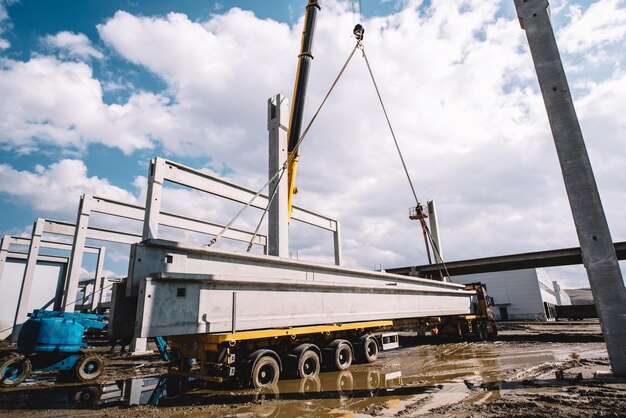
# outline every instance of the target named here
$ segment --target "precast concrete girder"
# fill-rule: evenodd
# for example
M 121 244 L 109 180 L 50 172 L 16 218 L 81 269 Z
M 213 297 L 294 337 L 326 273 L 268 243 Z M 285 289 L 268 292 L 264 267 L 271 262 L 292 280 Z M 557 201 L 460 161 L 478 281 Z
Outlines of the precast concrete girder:
M 474 293 L 465 291 L 461 285 L 364 270 L 351 269 L 262 255 L 234 252 L 161 240 L 147 240 L 133 246 L 133 262 L 129 278 L 133 286 L 139 286 L 139 295 L 135 336 L 141 337 L 221 332 L 348 322 L 466 314 L 471 313 L 471 300 Z

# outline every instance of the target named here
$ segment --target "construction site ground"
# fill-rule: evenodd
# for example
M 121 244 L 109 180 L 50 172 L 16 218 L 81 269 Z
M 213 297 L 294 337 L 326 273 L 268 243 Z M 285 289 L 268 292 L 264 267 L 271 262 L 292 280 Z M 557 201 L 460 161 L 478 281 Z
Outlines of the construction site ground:
M 500 323 L 501 332 L 496 342 L 444 341 L 428 337 L 404 336 L 401 340 L 403 348 L 382 353 L 375 363 L 353 365 L 348 372 L 322 372 L 318 379 L 301 380 L 283 379 L 276 388 L 260 391 L 231 388 L 200 387 L 178 397 L 164 395 L 158 401 L 158 405 L 128 405 L 128 397 L 123 396 L 104 398 L 102 387 L 138 376 L 163 376 L 167 369 L 157 355 L 137 356 L 114 356 L 109 359 L 107 370 L 96 384 L 57 383 L 54 374 L 34 374 L 18 388 L 0 389 L 0 415 L 11 417 L 68 416 L 95 417 L 138 416 L 257 417 L 325 416 L 384 417 L 436 416 L 465 417 L 469 416 L 550 417 L 626 416 L 626 379 L 617 379 L 611 375 L 606 350 L 597 320 L 569 322 L 516 322 Z

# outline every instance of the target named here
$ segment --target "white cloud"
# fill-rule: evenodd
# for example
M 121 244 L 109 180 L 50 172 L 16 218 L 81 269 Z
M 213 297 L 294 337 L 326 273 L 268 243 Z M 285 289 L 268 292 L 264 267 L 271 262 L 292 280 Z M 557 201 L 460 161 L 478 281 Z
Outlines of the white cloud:
M 96 271 L 94 270 L 89 270 L 85 267 L 81 267 L 81 270 L 79 278 L 80 281 L 90 280 L 94 279 Z M 106 269 L 102 269 L 102 276 L 106 279 L 111 279 L 120 278 L 121 276 L 117 273 L 113 271 Z M 106 286 L 110 283 L 105 283 L 104 286 Z
M 0 50 L 8 49 L 10 46 L 10 42 L 3 37 L 4 33 L 11 27 L 11 22 L 8 15 L 7 8 L 5 8 L 13 2 L 10 0 L 0 0 Z
M 111 185 L 109 181 L 95 176 L 88 176 L 86 166 L 82 161 L 65 159 L 50 165 L 49 167 L 37 166 L 34 171 L 19 171 L 6 164 L 0 164 L 0 193 L 10 196 L 13 201 L 32 207 L 41 217 L 54 217 L 74 222 L 80 196 L 86 193 L 131 203 L 136 203 L 137 199 L 133 194 L 121 188 Z
M 0 143 L 7 149 L 25 153 L 35 152 L 38 143 L 50 143 L 67 149 L 82 150 L 90 143 L 100 143 L 112 147 L 117 147 L 126 153 L 143 148 L 150 148 L 159 131 L 168 132 L 171 116 L 166 105 L 170 99 L 148 92 L 139 92 L 132 95 L 125 104 L 106 105 L 102 99 L 102 87 L 99 81 L 93 77 L 92 70 L 86 63 L 61 61 L 52 57 L 35 57 L 26 62 L 5 59 L 0 62 L 0 96 L 11 100 L 0 100 Z
M 268 20 L 259 20 L 250 12 L 233 9 L 223 15 L 216 15 L 204 23 L 193 22 L 184 14 L 170 13 L 165 18 L 139 17 L 121 11 L 97 29 L 103 40 L 129 61 L 143 66 L 166 81 L 177 105 L 170 107 L 174 125 L 170 129 L 159 131 L 159 140 L 167 150 L 182 156 L 210 155 L 214 160 L 227 161 L 236 153 L 241 161 L 249 164 L 259 159 L 255 151 L 265 146 L 266 124 L 266 100 L 274 94 L 287 88 L 293 72 L 294 52 L 296 39 L 287 25 Z
M 60 50 L 61 56 L 66 56 L 72 58 L 87 59 L 91 58 L 102 59 L 104 55 L 94 47 L 92 45 L 90 40 L 84 33 L 78 33 L 78 34 L 66 31 L 62 31 L 54 35 L 48 35 L 42 39 L 44 44 L 54 49 Z
M 365 20 L 365 48 L 421 201 L 435 199 L 438 204 L 443 247 L 446 260 L 575 246 L 577 241 L 544 108 L 524 36 L 515 16 L 499 17 L 501 4 L 498 0 L 433 1 L 428 9 L 419 1 L 412 2 L 393 15 Z M 279 91 L 291 96 L 303 16 L 291 27 L 236 9 L 201 22 L 173 12 L 164 17 L 148 17 L 119 12 L 97 28 L 107 47 L 165 81 L 169 100 L 155 92 L 136 93 L 123 105 L 104 105 L 101 86 L 86 63 L 39 57 L 26 62 L 4 61 L 0 82 L 0 95 L 13 98 L 10 104 L 0 102 L 0 138 L 9 149 L 31 150 L 41 141 L 82 149 L 93 141 L 122 149 L 127 153 L 161 144 L 173 160 L 190 156 L 210 159 L 211 166 L 230 168 L 233 181 L 251 186 L 264 184 L 267 167 L 266 100 Z M 362 57 L 357 53 L 303 145 L 298 174 L 297 204 L 341 219 L 346 262 L 351 265 L 387 267 L 423 263 L 425 258 L 420 228 L 406 218 L 408 207 L 414 204 Z M 623 64 L 617 63 L 611 74 L 585 76 L 585 89 L 575 99 L 615 241 L 626 239 L 626 223 L 621 215 L 624 143 L 619 136 L 625 127 L 620 111 L 626 106 Z M 349 4 L 328 0 L 319 15 L 309 93 L 308 118 L 316 108 L 355 42 L 351 35 L 353 17 Z M 614 47 L 622 38 L 622 2 L 602 0 L 572 16 L 571 23 L 558 34 L 565 54 L 591 51 L 616 62 Z M 229 221 L 237 207 L 205 200 L 193 192 L 171 189 L 163 208 L 217 222 Z M 324 237 L 294 226 L 290 249 L 302 258 L 317 259 L 328 253 L 328 246 L 319 244 Z M 577 76 L 569 80 L 575 85 L 594 63 L 577 61 Z M 250 228 L 255 226 L 253 214 L 238 226 Z M 145 191 L 145 180 L 137 179 L 135 186 Z M 602 25 L 599 17 L 614 12 Z
M 558 39 L 560 47 L 567 53 L 588 53 L 594 49 L 604 47 L 608 45 L 621 43 L 623 48 L 623 41 L 626 36 L 626 8 L 623 0 L 601 0 L 593 3 L 584 11 L 580 5 L 575 4 L 570 6 L 570 24 L 558 31 Z

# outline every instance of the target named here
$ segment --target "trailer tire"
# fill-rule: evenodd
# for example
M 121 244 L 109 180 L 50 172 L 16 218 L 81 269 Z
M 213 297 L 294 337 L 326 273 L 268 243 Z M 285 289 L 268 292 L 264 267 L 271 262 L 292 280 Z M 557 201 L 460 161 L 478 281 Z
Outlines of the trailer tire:
M 376 361 L 379 351 L 379 347 L 375 337 L 370 335 L 366 335 L 361 338 L 361 342 L 357 345 L 357 352 L 359 361 L 363 363 L 370 363 Z
M 486 331 L 485 326 L 483 322 L 474 322 L 473 325 L 473 331 L 475 336 L 478 341 L 484 341 L 486 338 Z
M 492 332 L 490 333 L 488 333 L 488 338 L 491 340 L 496 340 L 497 338 L 498 332 L 496 323 L 493 320 L 491 323 Z
M 303 378 L 311 378 L 316 377 L 319 373 L 321 365 L 320 358 L 318 354 L 314 350 L 310 349 L 303 352 L 298 361 L 297 371 L 298 377 Z
M 331 365 L 335 369 L 340 371 L 347 370 L 351 366 L 353 358 L 353 351 L 351 346 L 349 342 L 345 340 L 335 340 L 329 345 L 327 349 L 327 353 L 329 353 L 329 358 L 327 364 Z
M 78 361 L 75 366 L 75 374 L 76 378 L 80 381 L 90 381 L 96 379 L 101 376 L 104 370 L 104 360 L 99 355 L 93 354 L 87 354 L 82 356 Z
M 29 375 L 32 369 L 32 365 L 30 360 L 21 355 L 11 355 L 0 360 L 0 387 L 10 387 L 17 386 L 25 380 Z
M 278 361 L 269 355 L 264 355 L 256 361 L 251 371 L 250 377 L 252 386 L 257 389 L 259 389 L 275 385 L 278 383 L 280 372 L 280 367 Z

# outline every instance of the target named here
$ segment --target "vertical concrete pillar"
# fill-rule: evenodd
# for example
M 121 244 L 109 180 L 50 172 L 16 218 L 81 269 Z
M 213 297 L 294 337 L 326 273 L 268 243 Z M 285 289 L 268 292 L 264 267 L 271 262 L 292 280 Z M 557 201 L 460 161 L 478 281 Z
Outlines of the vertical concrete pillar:
M 442 249 L 441 244 L 437 214 L 435 202 L 433 201 L 428 201 L 427 206 L 430 230 L 431 235 L 437 251 L 433 251 L 435 254 L 435 262 L 442 262 L 443 257 L 443 253 Z
M 103 274 L 103 266 L 106 248 L 104 247 L 100 247 L 98 252 L 98 256 L 95 274 L 94 291 L 91 303 L 91 311 L 94 312 L 99 305 L 102 299 L 103 294 L 103 283 L 104 279 Z
M 77 294 L 85 248 L 93 197 L 89 195 L 82 195 L 80 200 L 71 254 L 70 256 L 69 271 L 66 280 L 63 299 L 62 308 L 64 312 L 73 312 L 75 308 L 76 296 Z
M 281 257 L 289 257 L 288 228 L 289 223 L 287 202 L 288 196 L 287 183 L 288 177 L 286 171 L 281 178 L 276 178 L 269 184 L 269 196 L 275 195 L 269 208 L 268 221 L 268 254 Z M 287 138 L 289 111 L 288 101 L 281 93 L 268 100 L 269 159 L 269 175 L 270 179 L 281 168 L 287 159 Z
M 427 209 L 429 222 L 430 232 L 432 239 L 432 246 L 435 248 L 432 248 L 435 263 L 439 264 L 443 264 L 443 254 L 439 230 L 438 218 L 437 213 L 436 206 L 434 201 L 427 201 Z M 448 282 L 448 278 L 444 276 L 440 279 Z
M 553 286 L 553 291 L 554 289 L 557 305 L 563 305 L 561 295 L 561 289 L 557 281 L 554 281 L 552 282 Z
M 0 284 L 2 281 L 3 273 L 6 260 L 10 245 L 11 240 L 11 236 L 9 235 L 5 235 L 2 240 L 0 246 Z
M 525 30 L 547 112 L 582 253 L 585 266 L 596 305 L 613 372 L 617 376 L 626 376 L 626 295 L 626 291 L 612 240 L 575 110 L 550 20 L 547 0 L 514 0 L 521 26 Z
M 17 305 L 13 326 L 11 341 L 16 343 L 19 334 L 19 330 L 22 324 L 27 320 L 28 304 L 31 292 L 39 252 L 44 226 L 44 219 L 39 218 L 35 220 L 33 228 L 27 259 Z
M 340 224 L 337 220 L 335 224 L 336 228 L 333 233 L 334 243 L 334 247 L 335 265 L 340 266 L 341 264 L 342 255 L 341 244 L 341 235 Z
M 162 191 L 164 180 L 165 160 L 158 157 L 150 161 L 150 167 L 147 192 L 145 214 L 142 237 L 143 240 L 158 238 L 158 220 L 161 208 Z
M 165 160 L 158 157 L 150 161 L 150 167 L 147 192 L 145 213 L 142 236 L 142 240 L 154 239 L 158 238 L 158 223 L 161 207 L 162 195 L 164 179 Z M 147 344 L 147 339 L 136 337 L 132 339 L 129 350 L 132 354 L 140 354 L 146 352 Z M 136 291 L 130 282 L 126 287 L 126 297 L 132 297 Z M 132 265 L 134 257 L 133 248 L 131 248 L 131 264 L 129 267 L 129 273 L 133 269 Z

